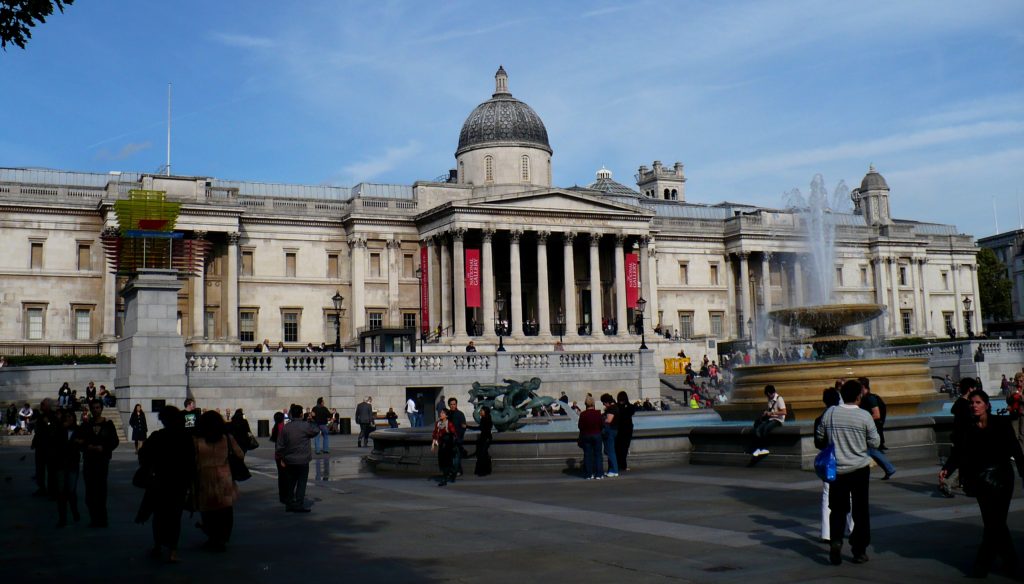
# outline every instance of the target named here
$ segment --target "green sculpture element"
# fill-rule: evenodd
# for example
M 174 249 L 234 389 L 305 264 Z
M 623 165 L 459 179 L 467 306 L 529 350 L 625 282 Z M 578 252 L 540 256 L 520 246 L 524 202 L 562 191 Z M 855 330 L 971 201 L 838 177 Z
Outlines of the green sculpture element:
M 511 431 L 519 429 L 524 425 L 520 420 L 528 415 L 533 408 L 546 408 L 556 401 L 551 396 L 540 396 L 536 393 L 541 384 L 541 379 L 534 377 L 524 383 L 509 378 L 503 380 L 506 385 L 473 383 L 469 400 L 474 406 L 473 418 L 478 424 L 480 420 L 480 408 L 489 407 L 494 428 L 498 431 Z

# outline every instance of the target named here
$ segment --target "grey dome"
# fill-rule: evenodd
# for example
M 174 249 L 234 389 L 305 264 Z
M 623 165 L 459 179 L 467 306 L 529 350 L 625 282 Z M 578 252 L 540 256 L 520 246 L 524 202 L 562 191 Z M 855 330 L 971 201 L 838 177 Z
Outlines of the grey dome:
M 494 146 L 522 146 L 539 148 L 552 154 L 545 126 L 535 111 L 526 104 L 512 96 L 507 89 L 507 77 L 503 68 L 499 68 L 496 78 L 496 91 L 491 98 L 477 106 L 468 116 L 461 129 L 456 156 L 478 148 Z
M 870 165 L 868 173 L 864 176 L 860 188 L 861 193 L 871 190 L 889 190 L 887 183 L 883 176 L 879 174 L 873 165 Z

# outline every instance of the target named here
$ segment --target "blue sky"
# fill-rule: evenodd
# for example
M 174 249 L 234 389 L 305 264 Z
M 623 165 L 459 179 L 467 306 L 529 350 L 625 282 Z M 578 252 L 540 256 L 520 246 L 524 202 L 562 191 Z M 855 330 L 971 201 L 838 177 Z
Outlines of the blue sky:
M 26 51 L 11 47 L 0 58 L 1 166 L 29 166 L 106 172 L 112 170 L 153 171 L 165 161 L 166 83 L 174 83 L 173 166 L 175 173 L 239 180 L 350 185 L 360 181 L 402 183 L 437 177 L 453 166 L 460 125 L 474 106 L 490 96 L 497 65 L 507 68 L 512 94 L 530 104 L 545 121 L 554 153 L 554 182 L 561 186 L 589 183 L 603 164 L 631 187 L 637 166 L 657 160 L 686 164 L 688 201 L 706 203 L 728 200 L 781 207 L 786 190 L 807 188 L 813 174 L 821 172 L 830 186 L 843 179 L 853 188 L 873 162 L 889 182 L 896 217 L 951 223 L 979 237 L 994 233 L 993 198 L 1001 230 L 1018 227 L 1017 201 L 1024 198 L 1024 1 L 743 2 L 319 2 L 145 2 L 81 0 L 36 29 Z

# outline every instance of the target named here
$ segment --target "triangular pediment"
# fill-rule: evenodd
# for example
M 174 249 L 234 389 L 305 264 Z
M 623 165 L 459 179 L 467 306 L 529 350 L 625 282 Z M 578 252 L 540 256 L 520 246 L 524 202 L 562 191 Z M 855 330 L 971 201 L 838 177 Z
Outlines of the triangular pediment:
M 540 190 L 479 197 L 467 200 L 464 204 L 476 208 L 515 209 L 542 211 L 580 212 L 647 215 L 654 213 L 643 208 L 607 199 L 603 197 L 586 193 L 556 189 Z

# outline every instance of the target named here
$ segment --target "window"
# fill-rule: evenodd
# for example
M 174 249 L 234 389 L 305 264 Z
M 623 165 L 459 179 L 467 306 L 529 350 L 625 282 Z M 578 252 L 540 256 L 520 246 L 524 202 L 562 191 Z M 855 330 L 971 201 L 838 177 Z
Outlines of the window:
M 91 262 L 91 244 L 78 244 L 78 271 L 89 271 L 92 269 Z
M 670 190 L 666 188 L 663 193 L 665 201 L 666 200 L 670 200 L 671 195 L 670 194 Z
M 908 335 L 912 334 L 912 330 L 911 325 L 913 312 L 910 310 L 902 310 L 901 313 L 902 330 L 904 335 Z
M 679 333 L 681 338 L 688 339 L 693 338 L 693 312 L 679 312 L 680 331 Z
M 953 312 L 943 312 L 942 315 L 945 329 L 947 333 L 951 332 L 954 328 L 953 323 Z
M 241 253 L 241 276 L 254 276 L 253 267 L 254 252 L 251 250 L 243 250 Z
M 212 253 L 206 257 L 204 269 L 207 276 L 221 276 L 220 267 L 220 257 L 213 256 Z
M 861 286 L 868 286 L 868 270 L 866 266 L 860 266 L 860 282 Z
M 287 343 L 296 343 L 299 339 L 299 324 L 301 311 L 294 309 L 286 309 L 282 311 L 282 322 L 283 328 L 282 333 L 283 341 Z
M 837 266 L 835 269 L 835 286 L 843 286 L 843 273 L 842 266 Z
M 204 319 L 204 338 L 216 338 L 216 311 L 210 310 L 205 312 Z
M 327 277 L 331 279 L 337 279 L 339 276 L 339 261 L 340 253 L 327 253 Z
M 24 305 L 24 334 L 26 339 L 31 340 L 43 340 L 45 329 L 45 305 Z
M 493 182 L 493 157 L 489 155 L 485 157 L 485 182 Z
M 688 285 L 688 264 L 684 262 L 679 262 L 679 272 L 680 284 L 684 285 Z
M 242 342 L 254 342 L 256 337 L 256 310 L 245 309 L 239 311 L 239 340 Z
M 324 337 L 329 345 L 333 345 L 343 331 L 339 328 L 335 328 L 338 321 L 337 313 L 332 309 L 324 310 L 325 320 L 324 318 L 325 326 Z
M 368 315 L 369 328 L 372 330 L 382 328 L 383 324 L 383 313 L 378 311 L 371 311 Z
M 403 314 L 403 327 L 415 329 L 417 325 L 417 314 L 414 312 L 407 312 Z
M 904 265 L 899 265 L 899 286 L 908 286 L 908 282 L 907 267 Z
M 530 161 L 529 156 L 523 155 L 521 158 L 521 177 L 523 182 L 528 182 L 530 179 Z
M 87 308 L 74 308 L 74 340 L 89 340 L 91 337 L 91 310 Z
M 286 252 L 285 257 L 285 273 L 286 277 L 296 277 L 296 262 L 297 252 Z
M 724 314 L 720 312 L 709 312 L 710 324 L 710 331 L 712 337 L 721 338 L 724 336 L 723 326 L 724 318 Z
M 942 271 L 941 274 L 941 278 L 944 290 L 949 290 L 949 283 L 948 272 L 946 271 Z
M 677 189 L 672 189 L 671 194 L 671 200 L 678 200 L 678 193 Z
M 369 260 L 370 264 L 369 269 L 369 277 L 381 277 L 381 253 L 371 253 L 369 256 Z
M 710 283 L 713 287 L 719 285 L 719 264 L 710 264 Z
M 31 246 L 30 265 L 31 269 L 42 269 L 43 265 L 43 242 L 31 242 Z
M 408 278 L 415 278 L 415 265 L 414 258 L 413 254 L 404 254 L 403 259 L 403 277 Z
M 459 165 L 458 180 L 459 184 L 465 184 L 465 177 L 464 162 L 460 160 Z

